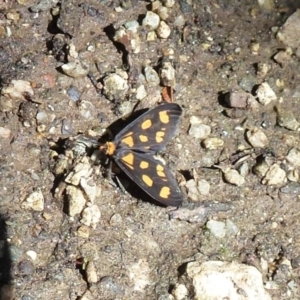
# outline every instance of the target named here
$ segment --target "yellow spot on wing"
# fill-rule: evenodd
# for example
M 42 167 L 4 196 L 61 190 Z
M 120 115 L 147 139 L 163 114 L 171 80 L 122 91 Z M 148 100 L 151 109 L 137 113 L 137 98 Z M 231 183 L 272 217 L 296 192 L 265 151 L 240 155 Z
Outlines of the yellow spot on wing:
M 151 127 L 152 125 L 152 121 L 149 119 L 145 120 L 141 125 L 141 127 L 144 131 L 145 130 Z
M 129 146 L 127 147 L 133 147 L 134 145 L 134 141 L 132 136 L 132 132 L 130 132 L 120 141 L 123 143 L 127 145 Z
M 121 159 L 129 168 L 133 170 L 135 168 L 133 167 L 134 161 L 134 155 L 132 153 L 128 153 L 128 154 L 122 157 Z
M 142 179 L 145 184 L 150 187 L 153 185 L 153 180 L 147 175 L 142 175 Z
M 168 116 L 167 111 L 162 111 L 160 112 L 159 113 L 159 118 L 161 122 L 165 124 L 169 123 L 169 114 Z
M 141 161 L 140 166 L 141 169 L 147 169 L 149 167 L 149 163 L 145 161 Z
M 162 131 L 158 131 L 156 134 L 155 138 L 157 143 L 161 143 L 164 139 L 163 138 L 165 134 L 166 133 Z
M 156 169 L 158 176 L 163 177 L 167 177 L 165 175 L 163 166 L 159 165 L 158 166 L 157 164 Z
M 148 142 L 148 137 L 144 135 L 140 135 L 139 138 L 141 142 Z
M 159 194 L 160 197 L 166 199 L 169 197 L 170 193 L 170 188 L 165 186 L 166 187 L 162 187 Z

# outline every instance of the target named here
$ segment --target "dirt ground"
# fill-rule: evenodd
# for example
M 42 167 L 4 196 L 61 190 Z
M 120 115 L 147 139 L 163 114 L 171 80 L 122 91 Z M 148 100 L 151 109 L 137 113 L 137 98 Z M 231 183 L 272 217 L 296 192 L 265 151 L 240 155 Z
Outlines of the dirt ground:
M 188 262 L 218 260 L 228 262 L 234 261 L 254 266 L 261 272 L 265 286 L 272 299 L 300 299 L 300 226 L 299 217 L 300 211 L 298 170 L 279 184 L 267 184 L 252 169 L 267 157 L 288 173 L 287 155 L 291 149 L 299 147 L 299 132 L 278 125 L 278 105 L 299 119 L 299 59 L 292 54 L 289 62 L 280 64 L 273 56 L 285 46 L 276 39 L 276 31 L 300 6 L 300 1 L 267 1 L 260 5 L 255 1 L 207 1 L 177 1 L 169 10 L 167 21 L 171 29 L 171 35 L 165 39 L 154 37 L 152 41 L 142 23 L 146 13 L 151 9 L 151 3 L 144 1 L 43 1 L 19 0 L 0 2 L 0 82 L 2 90 L 0 109 L 0 174 L 1 190 L 0 203 L 1 223 L 0 240 L 1 250 L 0 265 L 1 299 L 168 299 L 175 284 L 186 281 L 184 268 Z M 162 155 L 179 182 L 185 199 L 180 209 L 165 207 L 145 197 L 126 177 L 120 175 L 125 190 L 105 178 L 103 159 L 95 160 L 89 146 L 79 155 L 68 142 L 70 137 L 92 136 L 96 141 L 110 125 L 132 109 L 137 101 L 135 91 L 146 65 L 159 72 L 162 61 L 169 59 L 176 72 L 174 101 L 182 107 L 183 113 L 178 131 Z M 73 191 L 65 181 L 66 177 L 86 155 L 91 168 L 90 177 L 98 193 L 93 203 L 101 215 L 94 223 L 84 224 L 81 212 L 70 216 L 68 194 Z M 225 94 L 234 91 L 254 94 L 262 82 L 268 82 L 278 99 L 264 106 L 255 99 L 255 108 L 228 107 Z M 129 20 L 139 21 L 140 51 L 129 48 L 127 40 L 117 43 L 114 39 L 115 31 Z M 104 95 L 105 77 L 117 71 L 126 71 L 129 76 L 127 93 L 112 96 Z M 189 131 L 192 117 L 211 127 L 210 137 L 216 137 L 225 143 L 211 150 Z M 245 182 L 239 185 L 229 183 L 223 171 L 223 165 L 242 172 L 231 157 L 242 152 Z M 97 89 L 88 76 L 67 76 L 61 66 L 73 60 L 81 62 L 97 80 Z M 143 84 L 147 92 L 138 109 L 155 106 L 162 87 L 144 80 Z M 253 128 L 264 132 L 268 140 L 267 144 L 250 155 L 245 151 L 252 148 L 246 132 Z M 210 220 L 233 224 L 236 231 L 227 233 L 222 237 L 214 235 L 206 223 Z M 23 80 L 30 83 L 26 93 L 16 96 L 2 91 L 12 85 L 12 80 Z M 210 185 L 209 193 L 201 193 L 201 188 L 192 190 L 191 185 L 200 181 Z M 259 71 L 262 64 L 269 67 L 263 77 Z M 194 299 L 192 288 L 184 299 Z M 34 196 L 42 206 L 35 207 L 32 203 Z M 75 54 L 70 54 L 73 45 Z

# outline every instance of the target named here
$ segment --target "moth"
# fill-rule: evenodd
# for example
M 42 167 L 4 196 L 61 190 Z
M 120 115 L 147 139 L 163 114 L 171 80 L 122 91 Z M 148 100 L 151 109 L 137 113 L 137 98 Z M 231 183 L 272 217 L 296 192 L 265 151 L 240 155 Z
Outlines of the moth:
M 167 206 L 179 206 L 183 200 L 182 194 L 178 184 L 171 172 L 160 160 L 155 159 L 154 155 L 164 149 L 175 133 L 179 123 L 182 113 L 182 109 L 178 104 L 172 103 L 166 103 L 149 110 L 130 123 L 116 135 L 113 140 L 100 147 L 101 152 L 102 151 L 117 164 L 122 171 L 143 190 L 154 199 Z

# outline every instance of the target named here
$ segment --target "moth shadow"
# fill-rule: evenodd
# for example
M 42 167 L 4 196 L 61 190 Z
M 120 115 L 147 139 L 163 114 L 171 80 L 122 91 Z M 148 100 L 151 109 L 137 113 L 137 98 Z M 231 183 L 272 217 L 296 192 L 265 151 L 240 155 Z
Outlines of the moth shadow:
M 2 241 L 1 251 L 0 262 L 0 299 L 1 297 L 1 293 L 3 297 L 5 293 L 7 295 L 11 294 L 12 288 L 11 284 L 12 280 L 11 272 L 12 266 L 12 261 L 11 256 L 9 250 L 9 246 L 7 242 L 7 235 L 6 224 L 4 219 L 0 213 L 0 241 Z

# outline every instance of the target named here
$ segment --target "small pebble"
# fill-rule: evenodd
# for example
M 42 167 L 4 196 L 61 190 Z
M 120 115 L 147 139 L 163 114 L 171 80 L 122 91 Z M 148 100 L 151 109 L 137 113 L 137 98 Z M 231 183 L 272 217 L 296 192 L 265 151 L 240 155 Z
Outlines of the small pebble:
M 283 184 L 286 180 L 286 173 L 283 169 L 282 170 L 278 164 L 273 164 L 267 172 L 265 176 L 262 181 L 263 184 L 266 185 L 279 185 Z
M 19 80 L 12 80 L 8 87 L 6 87 L 2 88 L 1 93 L 3 95 L 7 95 L 9 98 L 17 100 L 24 99 L 24 94 L 28 94 L 31 96 L 35 95 L 34 94 L 34 92 L 29 81 Z
M 101 192 L 101 187 L 97 185 L 92 177 L 87 178 L 85 177 L 81 177 L 80 181 L 80 185 L 84 191 L 88 201 L 93 204 L 94 203 L 96 198 L 100 196 Z
M 152 85 L 155 86 L 159 85 L 160 83 L 160 79 L 157 73 L 153 68 L 149 66 L 145 66 L 144 70 L 144 74 L 147 82 Z
M 299 173 L 298 169 L 296 169 L 288 171 L 287 175 L 287 179 L 292 182 L 298 182 L 300 177 L 299 178 Z
M 97 205 L 93 205 L 85 208 L 82 212 L 82 218 L 80 222 L 85 225 L 88 226 L 90 226 L 95 229 L 100 220 L 101 216 L 101 213 Z
M 11 134 L 12 134 L 10 129 L 4 127 L 0 127 L 0 138 L 8 139 L 11 138 Z
M 237 234 L 238 234 L 239 230 L 239 229 L 230 219 L 226 219 L 226 230 L 229 235 L 233 236 Z
M 296 168 L 300 167 L 300 150 L 296 148 L 292 148 L 288 153 L 286 157 L 287 162 L 294 168 Z
M 251 42 L 250 47 L 250 51 L 251 49 L 252 54 L 257 55 L 260 48 L 260 44 L 259 43 L 254 41 L 255 42 Z
M 81 94 L 77 87 L 76 87 L 72 85 L 71 85 L 69 89 L 68 88 L 67 93 L 71 100 L 74 100 L 72 101 L 77 102 L 79 99 L 80 101 Z
M 162 7 L 162 3 L 158 0 L 154 1 L 151 3 L 151 10 L 154 12 L 160 8 Z
M 175 27 L 180 28 L 184 27 L 185 23 L 185 19 L 183 15 L 180 15 L 176 17 L 173 24 Z
M 126 93 L 129 87 L 127 82 L 124 78 L 119 75 L 115 73 L 106 76 L 103 80 L 104 86 L 104 90 L 103 92 L 108 99 L 110 100 L 122 98 Z
M 257 68 L 257 75 L 262 78 L 264 78 L 268 73 L 271 69 L 271 66 L 269 64 L 265 63 L 258 63 Z
M 291 15 L 289 17 L 285 22 L 281 28 L 279 30 L 276 36 L 277 40 L 283 43 L 285 46 L 290 47 L 294 49 L 298 48 L 300 45 L 300 41 L 298 37 L 299 37 L 300 33 L 300 12 L 299 10 L 295 10 L 295 12 Z
M 209 195 L 210 191 L 210 186 L 209 182 L 203 179 L 198 181 L 198 190 L 200 194 L 205 196 Z
M 98 278 L 95 265 L 93 262 L 89 262 L 87 265 L 86 269 L 87 281 L 87 282 L 91 284 L 91 283 L 95 283 L 98 282 Z
M 61 68 L 64 73 L 69 76 L 73 78 L 77 78 L 82 77 L 87 75 L 89 71 L 89 66 L 78 59 L 75 60 L 70 62 L 62 65 Z
M 137 88 L 136 93 L 136 98 L 137 100 L 141 100 L 145 98 L 147 96 L 147 92 L 144 85 L 141 85 Z
M 152 31 L 157 29 L 159 25 L 160 21 L 160 20 L 159 16 L 155 13 L 151 11 L 147 11 L 145 18 L 143 20 L 142 24 L 144 28 L 148 31 Z
M 274 0 L 258 0 L 258 2 L 257 0 L 258 4 L 260 7 L 261 8 L 267 11 L 269 11 L 275 9 L 275 5 Z
M 71 185 L 77 186 L 80 184 L 82 177 L 88 178 L 91 174 L 93 170 L 92 169 L 91 165 L 90 165 L 88 157 L 83 157 L 76 165 L 70 173 L 69 173 L 65 179 L 65 182 L 68 183 L 73 184 Z
M 169 25 L 164 21 L 161 21 L 159 24 L 158 28 L 156 30 L 157 36 L 163 39 L 167 39 L 170 35 L 171 33 L 171 29 Z
M 155 32 L 156 31 L 152 31 L 147 33 L 147 38 L 145 39 L 149 42 L 155 41 L 157 40 L 157 36 Z
M 24 260 L 26 261 L 22 261 L 18 264 L 18 268 L 20 275 L 31 275 L 35 272 L 35 268 L 32 262 L 28 260 Z
M 113 214 L 110 219 L 110 225 L 113 226 L 117 226 L 121 224 L 122 222 L 122 216 L 119 214 Z
M 293 183 L 288 183 L 288 184 L 280 188 L 280 192 L 287 194 L 292 194 L 296 195 L 300 194 L 300 183 L 298 182 L 291 182 Z
M 90 101 L 82 100 L 78 106 L 79 106 L 79 112 L 82 117 L 88 120 L 93 118 L 93 116 L 95 116 L 97 112 L 95 111 L 95 107 Z
M 189 292 L 186 286 L 183 284 L 176 283 L 173 289 L 172 290 L 172 294 L 175 298 L 175 300 L 183 300 L 187 299 Z
M 66 188 L 66 193 L 68 200 L 68 215 L 72 217 L 73 217 L 78 214 L 80 214 L 83 210 L 86 204 L 86 200 L 84 196 L 82 191 L 79 188 L 69 185 Z
M 263 159 L 259 161 L 253 168 L 253 170 L 254 174 L 255 174 L 260 177 L 264 177 L 269 169 L 270 169 L 270 166 L 266 160 L 267 159 Z
M 130 101 L 124 101 L 118 105 L 118 109 L 119 113 L 123 116 L 128 116 L 132 111 L 134 106 L 132 102 Z
M 250 103 L 251 102 L 255 101 L 254 95 L 253 97 L 251 93 L 249 93 L 242 91 L 234 91 L 227 93 L 225 96 L 225 100 L 229 107 L 234 108 L 246 108 Z
M 162 2 L 164 6 L 170 8 L 174 6 L 175 2 L 175 0 L 163 0 Z
M 275 93 L 271 88 L 268 83 L 264 82 L 258 88 L 256 92 L 256 96 L 257 96 L 259 102 L 264 105 L 267 105 L 273 101 L 277 101 L 277 97 Z
M 91 231 L 90 227 L 83 225 L 79 227 L 77 231 L 77 235 L 80 237 L 87 239 L 90 237 L 90 229 Z
M 132 20 L 125 22 L 124 27 L 128 30 L 134 33 L 138 33 L 138 31 L 140 27 L 139 23 L 135 20 Z
M 189 135 L 195 138 L 201 139 L 205 139 L 206 138 L 211 134 L 211 130 L 210 126 L 203 124 L 202 123 L 202 122 L 198 117 L 194 116 L 193 115 L 190 119 L 190 125 L 191 123 L 188 133 Z
M 176 83 L 175 80 L 175 70 L 170 62 L 164 62 L 160 70 L 160 75 L 161 81 L 163 86 L 169 86 L 174 87 Z
M 218 238 L 224 238 L 226 233 L 225 224 L 224 222 L 217 221 L 213 220 L 209 220 L 206 224 L 206 227 L 210 230 L 211 234 Z
M 273 57 L 276 62 L 282 67 L 284 67 L 289 64 L 289 63 L 291 59 L 291 55 L 290 51 L 284 51 L 282 50 L 280 51 Z
M 292 111 L 283 109 L 283 108 L 278 106 L 276 107 L 277 117 L 277 124 L 280 126 L 290 130 L 295 131 L 299 129 L 300 124 L 296 119 Z
M 268 139 L 265 133 L 261 130 L 257 128 L 253 128 L 255 129 L 248 130 L 246 133 L 246 136 L 248 141 L 251 145 L 252 147 L 256 148 L 265 148 L 269 143 Z
M 35 251 L 31 250 L 30 250 L 26 252 L 26 255 L 31 258 L 32 261 L 35 261 L 37 257 L 37 253 Z
M 32 209 L 35 211 L 43 211 L 44 209 L 44 197 L 41 191 L 36 191 L 32 193 L 27 197 L 27 199 L 22 203 L 22 207 L 26 209 Z
M 18 21 L 20 18 L 20 14 L 16 11 L 9 11 L 11 12 L 7 12 L 6 15 L 7 20 Z
M 214 137 L 210 137 L 212 138 L 205 138 L 207 139 L 203 140 L 202 145 L 205 149 L 214 150 L 218 149 L 223 148 L 224 144 L 224 141 L 222 139 Z
M 188 196 L 191 200 L 196 201 L 200 200 L 199 199 L 199 191 L 196 183 L 194 179 L 191 179 L 187 181 L 185 186 L 186 186 L 188 192 Z
M 227 168 L 229 169 L 225 169 L 221 171 L 223 171 L 225 181 L 234 185 L 238 186 L 242 186 L 245 182 L 245 178 L 239 174 L 240 173 L 236 170 L 232 169 Z
M 169 18 L 170 14 L 169 9 L 166 7 L 162 7 L 157 10 L 157 14 L 158 14 L 161 20 L 165 21 Z

